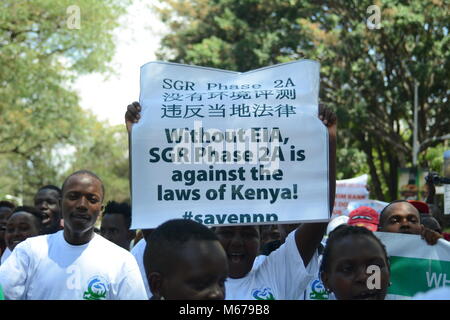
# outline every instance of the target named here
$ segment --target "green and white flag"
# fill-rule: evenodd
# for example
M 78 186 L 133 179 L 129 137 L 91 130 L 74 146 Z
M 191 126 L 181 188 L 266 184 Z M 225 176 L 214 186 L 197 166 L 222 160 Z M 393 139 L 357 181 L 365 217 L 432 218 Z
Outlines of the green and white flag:
M 390 258 L 391 268 L 391 280 L 392 284 L 389 288 L 386 299 L 394 300 L 399 299 L 409 299 L 419 292 L 425 292 L 437 287 L 450 286 L 450 242 L 442 239 L 435 245 L 428 245 L 425 240 L 418 235 L 412 235 L 406 234 L 377 232 L 376 234 L 385 245 Z

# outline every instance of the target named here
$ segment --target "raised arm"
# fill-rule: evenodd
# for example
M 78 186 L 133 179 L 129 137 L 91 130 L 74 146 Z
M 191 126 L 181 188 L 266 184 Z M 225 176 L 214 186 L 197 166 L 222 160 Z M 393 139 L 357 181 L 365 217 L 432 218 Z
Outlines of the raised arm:
M 328 129 L 329 147 L 329 186 L 330 216 L 332 212 L 335 198 L 336 180 L 336 151 L 337 129 L 337 119 L 335 113 L 322 105 L 319 105 L 319 118 Z M 298 227 L 295 234 L 296 238 L 297 247 L 304 263 L 305 267 L 308 265 L 319 245 L 326 231 L 327 223 L 305 223 Z
M 130 193 L 131 195 L 132 185 L 132 173 L 131 175 L 132 151 L 131 153 L 132 148 L 131 133 L 133 124 L 138 122 L 140 118 L 141 107 L 139 103 L 140 102 L 133 102 L 133 103 L 127 106 L 127 110 L 125 114 L 125 122 L 128 135 L 129 157 L 129 183 Z
M 141 107 L 139 103 L 140 102 L 133 102 L 133 103 L 127 106 L 127 110 L 125 114 L 125 118 L 126 128 L 129 136 L 130 136 L 132 127 L 133 124 L 138 122 L 140 118 Z

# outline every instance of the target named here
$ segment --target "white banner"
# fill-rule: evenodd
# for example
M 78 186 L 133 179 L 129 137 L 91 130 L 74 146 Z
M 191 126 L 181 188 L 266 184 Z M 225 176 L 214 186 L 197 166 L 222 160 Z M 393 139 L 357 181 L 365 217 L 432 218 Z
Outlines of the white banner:
M 336 183 L 336 191 L 335 202 L 333 210 L 333 217 L 341 215 L 348 215 L 349 211 L 347 209 L 349 202 L 359 201 L 363 201 L 368 200 L 369 193 L 367 189 L 368 174 L 363 175 L 350 179 L 338 180 Z
M 276 222 L 323 221 L 329 218 L 328 171 L 328 136 L 326 128 L 318 118 L 319 63 L 307 59 L 242 73 L 192 66 L 152 61 L 141 68 L 141 87 L 140 102 L 142 109 L 140 121 L 132 127 L 132 190 L 133 228 L 153 228 L 165 221 L 175 218 L 192 219 L 207 225 L 259 224 Z

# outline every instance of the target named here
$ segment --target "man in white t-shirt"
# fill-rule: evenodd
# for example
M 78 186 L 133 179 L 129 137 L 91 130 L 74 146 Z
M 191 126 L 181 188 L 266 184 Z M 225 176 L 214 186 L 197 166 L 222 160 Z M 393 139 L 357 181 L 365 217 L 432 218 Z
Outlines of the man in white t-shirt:
M 0 282 L 6 299 L 49 300 L 63 299 L 68 300 L 131 299 L 148 299 L 145 290 L 138 266 L 134 258 L 130 253 L 102 237 L 94 232 L 94 225 L 102 209 L 102 204 L 104 196 L 104 188 L 100 178 L 90 171 L 82 170 L 74 173 L 67 178 L 62 187 L 63 194 L 61 207 L 65 225 L 64 230 L 53 234 L 30 238 L 17 245 L 8 259 L 0 267 Z

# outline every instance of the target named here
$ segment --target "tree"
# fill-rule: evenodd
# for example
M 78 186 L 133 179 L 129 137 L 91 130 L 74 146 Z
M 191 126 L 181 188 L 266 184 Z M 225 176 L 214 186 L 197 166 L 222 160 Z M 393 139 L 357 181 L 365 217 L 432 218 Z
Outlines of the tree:
M 416 0 L 406 2 L 397 0 L 375 1 L 381 13 L 380 29 L 369 28 L 373 12 L 367 12 L 373 1 L 347 1 L 261 0 L 167 0 L 159 9 L 162 18 L 172 30 L 163 40 L 159 58 L 177 62 L 194 64 L 240 71 L 245 71 L 268 65 L 304 58 L 318 60 L 321 64 L 321 101 L 335 109 L 338 115 L 340 135 L 338 149 L 347 150 L 345 157 L 338 162 L 338 171 L 345 172 L 341 177 L 367 168 L 370 173 L 372 189 L 377 199 L 390 200 L 397 198 L 397 168 L 411 166 L 412 148 L 414 86 L 417 81 L 419 90 L 419 117 L 420 165 L 428 168 L 429 164 L 425 154 L 427 149 L 439 145 L 443 141 L 432 137 L 440 137 L 450 132 L 449 91 L 448 69 L 450 71 L 448 24 L 449 0 L 424 1 Z M 355 166 L 352 158 L 356 153 L 358 161 Z
M 85 123 L 85 114 L 79 106 L 78 96 L 70 87 L 71 82 L 80 74 L 96 71 L 104 72 L 109 70 L 108 64 L 114 53 L 113 31 L 117 26 L 118 17 L 124 13 L 130 0 L 107 0 L 103 1 L 87 0 L 72 1 L 68 0 L 35 0 L 31 1 L 17 0 L 3 0 L 0 4 L 0 134 L 0 167 L 12 169 L 3 172 L 0 181 L 0 193 L 16 192 L 20 189 L 21 195 L 28 199 L 38 186 L 48 182 L 55 183 L 59 180 L 55 157 L 59 150 L 64 150 L 68 145 L 77 143 L 83 139 L 83 127 Z M 17 184 L 19 175 L 21 183 L 18 189 Z M 80 10 L 71 11 L 71 7 Z
M 82 143 L 77 146 L 75 151 L 70 158 L 74 159 L 64 176 L 81 169 L 86 169 L 95 172 L 102 180 L 105 186 L 105 203 L 110 200 L 114 200 L 119 202 L 126 201 L 130 202 L 129 191 L 129 174 L 128 151 L 128 136 L 124 125 L 110 126 L 96 120 L 94 116 L 89 120 L 90 126 L 85 126 L 84 135 L 87 139 Z

